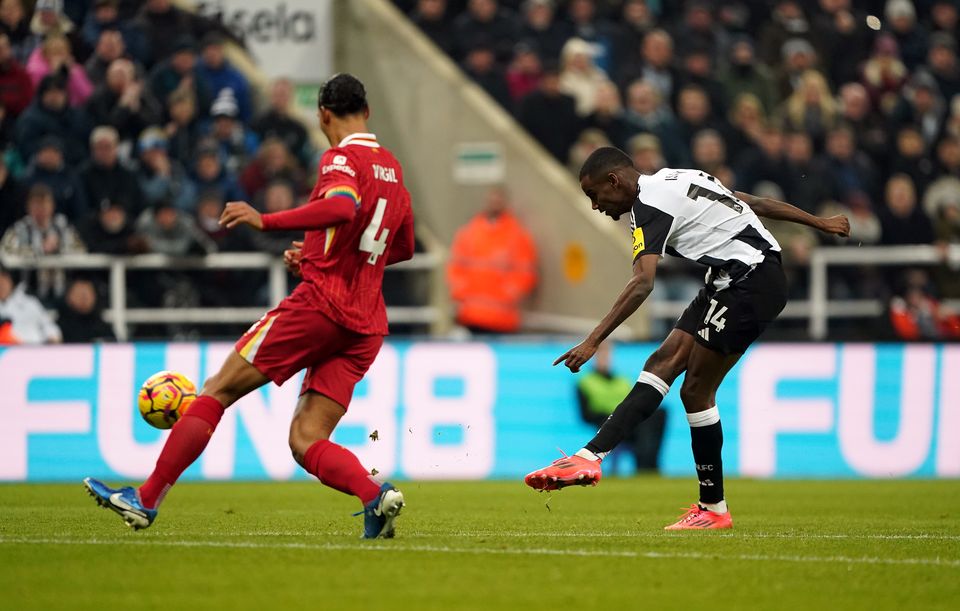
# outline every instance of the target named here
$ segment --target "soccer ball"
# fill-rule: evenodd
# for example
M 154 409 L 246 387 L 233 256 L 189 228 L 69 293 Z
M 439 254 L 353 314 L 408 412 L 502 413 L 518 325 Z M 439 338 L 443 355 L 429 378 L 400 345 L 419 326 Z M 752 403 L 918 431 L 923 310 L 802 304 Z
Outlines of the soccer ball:
M 170 429 L 179 419 L 196 398 L 197 392 L 194 383 L 185 376 L 179 373 L 170 371 L 162 371 L 153 375 L 144 382 L 138 394 L 138 408 L 145 421 L 152 426 L 159 429 Z

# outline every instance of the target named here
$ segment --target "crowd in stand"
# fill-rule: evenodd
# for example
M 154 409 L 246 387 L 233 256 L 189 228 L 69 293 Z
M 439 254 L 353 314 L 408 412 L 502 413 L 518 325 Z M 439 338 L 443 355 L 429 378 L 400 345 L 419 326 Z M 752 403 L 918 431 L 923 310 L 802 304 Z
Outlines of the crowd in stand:
M 294 87 L 287 80 L 273 82 L 267 99 L 258 102 L 246 78 L 226 59 L 225 44 L 233 37 L 221 24 L 179 9 L 169 0 L 0 0 L 0 255 L 37 256 L 83 252 L 118 254 L 158 253 L 178 255 L 247 250 L 281 253 L 293 236 L 224 231 L 216 222 L 226 201 L 245 200 L 269 212 L 294 207 L 305 193 L 315 157 L 304 126 L 289 114 Z M 110 329 L 87 323 L 98 318 L 103 285 L 97 275 L 77 276 L 48 270 L 22 275 L 17 289 L 0 293 L 0 320 L 8 297 L 18 291 L 50 308 L 59 308 L 62 334 L 40 333 L 46 341 L 95 339 Z M 230 274 L 190 275 L 161 271 L 139 279 L 132 273 L 130 304 L 147 306 L 218 305 L 225 299 L 235 306 L 256 291 L 240 291 Z
M 509 112 L 559 161 L 575 170 L 594 148 L 612 144 L 630 152 L 640 170 L 651 174 L 663 167 L 695 167 L 713 174 L 729 187 L 785 200 L 813 213 L 848 214 L 852 228 L 850 246 L 960 243 L 960 3 L 956 0 L 732 0 L 727 2 L 646 0 L 410 0 L 397 2 L 415 24 Z M 926 273 L 869 270 L 837 275 L 832 291 L 836 295 L 885 299 L 919 290 L 928 298 L 960 297 L 960 270 L 945 268 Z M 799 227 L 774 227 L 792 263 L 803 265 L 820 237 Z

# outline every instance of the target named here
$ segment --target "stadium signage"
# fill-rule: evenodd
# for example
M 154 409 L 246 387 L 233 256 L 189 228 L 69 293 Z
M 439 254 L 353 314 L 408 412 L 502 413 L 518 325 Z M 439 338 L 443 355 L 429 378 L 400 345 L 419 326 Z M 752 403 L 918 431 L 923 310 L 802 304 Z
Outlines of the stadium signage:
M 726 433 L 725 471 L 756 477 L 960 477 L 960 350 L 960 346 L 841 344 L 762 344 L 750 350 L 717 395 Z M 579 420 L 574 393 L 575 377 L 549 363 L 568 346 L 558 343 L 392 343 L 386 344 L 333 438 L 357 452 L 365 464 L 383 474 L 419 479 L 517 478 L 533 467 L 555 458 L 557 445 L 574 452 L 593 432 Z M 233 347 L 229 344 L 170 343 L 0 348 L 0 416 L 0 481 L 74 480 L 86 475 L 138 480 L 150 472 L 165 434 L 142 423 L 133 401 L 139 384 L 157 370 L 174 369 L 197 381 L 214 371 Z M 276 479 L 307 478 L 293 462 L 287 444 L 288 425 L 300 390 L 298 378 L 280 387 L 268 386 L 229 409 L 201 461 L 184 475 L 192 479 Z M 662 471 L 670 475 L 692 475 L 688 428 L 675 391 L 664 401 L 669 420 L 661 456 Z M 617 346 L 614 367 L 625 373 L 638 372 L 654 345 Z

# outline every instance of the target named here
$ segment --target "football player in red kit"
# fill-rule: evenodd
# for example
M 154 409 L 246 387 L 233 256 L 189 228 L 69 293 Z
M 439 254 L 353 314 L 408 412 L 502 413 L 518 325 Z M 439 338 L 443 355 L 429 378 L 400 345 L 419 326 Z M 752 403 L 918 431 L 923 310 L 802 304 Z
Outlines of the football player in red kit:
M 161 500 L 183 471 L 201 455 L 226 408 L 250 392 L 271 381 L 280 384 L 306 368 L 300 398 L 290 427 L 289 444 L 297 463 L 327 486 L 358 497 L 364 508 L 366 538 L 393 537 L 393 521 L 403 506 L 403 495 L 393 485 L 376 481 L 351 451 L 328 440 L 349 405 L 354 388 L 376 358 L 388 329 L 382 290 L 384 266 L 412 258 L 414 247 L 413 216 L 399 161 L 365 127 L 369 112 L 364 85 L 352 75 L 340 74 L 329 79 L 319 90 L 319 125 L 332 146 L 321 158 L 318 181 L 308 203 L 291 210 L 262 215 L 245 202 L 228 202 L 219 222 L 229 228 L 244 224 L 261 231 L 305 230 L 305 239 L 285 254 L 286 265 L 303 279 L 291 295 L 266 314 L 241 337 L 217 374 L 206 380 L 198 397 L 174 427 L 162 450 L 153 473 L 140 488 L 112 489 L 89 477 L 83 482 L 99 504 L 115 511 L 133 528 L 146 528 L 154 521 Z

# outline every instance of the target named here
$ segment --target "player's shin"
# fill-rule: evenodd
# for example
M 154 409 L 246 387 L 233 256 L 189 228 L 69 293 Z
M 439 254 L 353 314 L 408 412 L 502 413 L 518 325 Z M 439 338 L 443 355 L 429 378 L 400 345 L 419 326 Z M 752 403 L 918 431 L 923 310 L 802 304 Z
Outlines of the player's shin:
M 195 400 L 180 420 L 174 425 L 157 461 L 155 469 L 138 491 L 141 502 L 146 508 L 155 509 L 185 469 L 191 465 L 201 454 L 207 445 L 225 410 L 224 406 L 216 399 L 208 395 L 202 395 Z
M 604 423 L 596 435 L 577 455 L 592 460 L 602 459 L 639 425 L 656 411 L 671 387 L 663 380 L 650 372 L 642 371 L 633 389 Z
M 718 408 L 715 406 L 704 411 L 686 414 L 691 428 L 692 449 L 699 481 L 700 505 L 711 511 L 718 513 L 726 513 L 727 507 L 724 498 L 722 460 L 722 451 L 723 437 Z
M 358 497 L 364 505 L 377 498 L 380 493 L 380 485 L 362 465 L 354 454 L 347 449 L 324 438 L 312 444 L 304 455 L 303 465 L 306 470 L 320 480 L 323 484 L 340 491 Z

